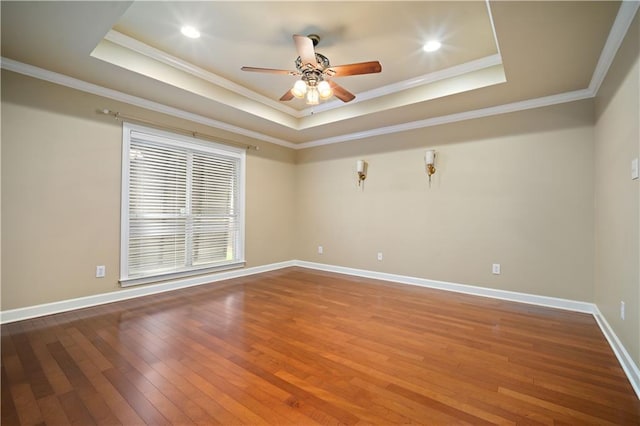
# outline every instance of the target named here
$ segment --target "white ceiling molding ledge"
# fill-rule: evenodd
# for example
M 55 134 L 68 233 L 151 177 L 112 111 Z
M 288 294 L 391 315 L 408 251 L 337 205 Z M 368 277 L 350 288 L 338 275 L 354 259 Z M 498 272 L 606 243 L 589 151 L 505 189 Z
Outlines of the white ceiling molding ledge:
M 315 119 L 324 112 L 335 109 L 345 110 L 355 104 L 415 89 L 415 96 L 405 97 L 407 104 L 433 99 L 432 96 L 422 94 L 431 92 L 422 87 L 468 74 L 472 75 L 483 70 L 503 64 L 500 55 L 496 54 L 403 81 L 360 93 L 355 100 L 346 105 L 342 102 L 335 100 L 299 111 L 281 102 L 276 101 L 235 83 L 216 74 L 201 68 L 114 30 L 110 30 L 104 38 L 91 53 L 93 57 L 118 66 L 211 99 L 296 130 L 301 130 L 312 126 L 305 123 L 304 117 L 311 117 Z M 211 96 L 204 95 L 202 85 L 197 85 L 202 92 L 195 91 L 195 86 L 174 73 L 173 78 L 167 69 L 155 69 L 148 60 L 152 60 L 211 84 Z M 289 120 L 265 109 L 249 105 L 241 99 L 234 99 L 214 89 L 222 88 L 263 105 L 268 108 L 278 111 L 298 120 Z M 332 114 L 332 122 L 365 114 L 364 110 L 353 108 L 350 114 Z M 497 83 L 495 78 L 490 78 L 484 86 L 479 82 L 465 90 L 471 90 Z M 388 108 L 388 102 L 383 101 L 374 110 Z M 330 122 L 326 117 L 321 123 L 315 125 Z M 405 106 L 396 103 L 390 107 Z M 113 45 L 122 48 L 116 50 Z
M 406 80 L 360 93 L 355 99 L 349 102 L 349 105 L 393 94 L 402 91 L 416 88 L 450 79 L 501 65 L 502 65 L 502 60 L 499 54 L 495 54 L 459 65 Z M 335 100 L 302 110 L 305 116 L 317 115 L 320 112 L 331 110 L 337 108 L 345 108 L 344 103 Z M 496 83 L 487 83 L 488 86 Z
M 289 141 L 274 137 L 180 109 L 97 85 L 10 59 L 0 58 L 0 68 L 82 91 L 194 122 L 254 139 L 293 149 L 302 149 L 343 142 L 472 119 L 586 99 L 595 96 L 640 6 L 639 1 L 623 1 L 611 28 L 588 87 L 584 89 L 484 108 L 388 126 L 295 144 Z M 267 115 L 276 114 L 293 128 L 297 128 L 298 119 L 254 100 L 243 97 L 223 87 L 218 87 L 219 90 L 244 99 L 242 110 L 246 110 L 246 103 L 252 103 L 252 107 L 263 108 Z M 472 67 L 476 65 L 486 67 L 495 64 L 500 58 L 499 54 L 490 56 L 462 65 Z M 154 60 L 156 65 L 162 65 L 173 73 L 182 73 L 184 78 L 190 74 Z M 418 77 L 430 81 L 423 86 L 433 85 L 437 75 Z M 418 84 L 417 79 L 412 79 L 399 84 Z M 384 91 L 384 87 L 370 91 L 374 97 L 377 91 Z M 215 85 L 198 78 L 201 85 L 207 83 L 210 87 Z M 129 49 L 129 53 L 142 57 L 144 56 Z M 362 102 L 355 105 L 359 109 L 367 104 Z M 402 96 L 401 92 L 386 97 Z M 111 41 L 101 41 L 119 47 Z M 456 66 L 442 72 L 450 72 Z M 329 109 L 322 114 L 331 114 Z M 194 75 L 189 76 L 196 81 Z
M 630 26 L 640 5 L 640 1 L 634 0 L 624 0 L 621 4 L 617 15 L 595 69 L 590 83 L 589 88 L 595 96 L 601 85 Z
M 440 98 L 486 87 L 506 82 L 503 65 L 499 64 L 492 67 L 481 69 L 471 72 L 461 73 L 460 75 L 417 87 L 412 90 L 404 90 L 389 94 L 378 102 L 374 103 L 352 103 L 337 110 L 325 112 L 301 119 L 300 129 L 306 129 L 322 125 L 326 125 L 348 119 L 362 116 L 427 101 L 431 101 Z
M 288 106 L 235 83 L 212 72 L 203 69 L 192 64 L 123 34 L 114 30 L 110 30 L 104 38 L 106 40 L 145 56 L 156 60 L 170 66 L 193 75 L 211 83 L 263 104 L 297 118 L 303 116 L 300 112 Z M 105 60 L 93 54 L 90 55 Z
M 593 97 L 592 92 L 588 89 L 581 90 L 507 104 L 436 117 L 390 126 L 382 127 L 361 132 L 356 132 L 328 138 L 302 143 L 296 146 L 296 149 L 302 149 L 333 144 L 400 132 L 469 120 L 479 118 L 536 108 L 576 101 Z
M 138 97 L 90 83 L 57 73 L 6 58 L 0 56 L 0 67 L 4 69 L 74 89 L 122 102 L 156 112 L 165 114 L 222 130 L 289 148 L 296 149 L 296 145 L 288 141 L 280 139 L 196 114 Z
M 640 5 L 640 1 L 632 0 L 623 0 L 619 9 L 600 56 L 588 88 L 580 90 L 486 108 L 410 122 L 397 125 L 382 127 L 361 132 L 356 132 L 307 142 L 296 145 L 296 149 L 302 149 L 356 140 L 371 137 L 401 132 L 421 128 L 507 113 L 564 103 L 595 97 L 631 24 Z
M 101 40 L 92 52 L 91 56 L 117 66 L 202 97 L 214 102 L 231 107 L 292 129 L 296 129 L 298 124 L 297 119 L 287 114 L 256 101 L 247 98 L 233 91 L 212 83 L 181 69 L 150 57 L 143 55 L 114 43 L 106 40 Z
M 429 84 L 492 67 L 498 65 L 502 65 L 502 60 L 499 43 L 496 32 L 489 0 L 485 0 L 486 8 L 497 53 L 489 56 L 445 69 L 430 73 L 407 80 L 388 85 L 371 90 L 359 93 L 357 97 L 350 104 L 361 102 Z M 316 106 L 307 108 L 301 111 L 301 116 L 311 116 L 326 111 L 343 107 L 344 103 L 334 100 Z M 303 129 L 309 126 L 302 126 Z
M 351 141 L 365 138 L 462 121 L 506 113 L 575 101 L 593 97 L 594 93 L 589 89 L 584 89 L 577 91 L 486 108 L 410 122 L 397 125 L 378 128 L 297 144 L 215 120 L 196 114 L 96 85 L 26 64 L 0 57 L 1 68 L 5 69 L 75 89 L 123 102 L 140 107 L 231 132 L 296 150 Z
M 489 19 L 496 48 L 499 56 L 501 57 L 501 53 L 500 46 L 495 27 L 492 10 L 491 9 L 490 0 L 485 0 L 485 2 L 487 9 Z

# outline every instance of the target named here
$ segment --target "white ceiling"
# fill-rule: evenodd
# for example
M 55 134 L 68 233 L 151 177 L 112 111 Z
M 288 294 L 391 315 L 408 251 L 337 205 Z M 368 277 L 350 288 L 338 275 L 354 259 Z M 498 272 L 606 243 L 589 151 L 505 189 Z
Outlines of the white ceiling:
M 584 98 L 593 95 L 639 3 L 562 1 L 514 2 L 397 2 L 302 2 L 202 2 L 2 2 L 2 67 L 230 130 L 240 134 L 293 147 L 307 147 L 489 114 Z M 330 58 L 332 66 L 378 59 L 382 65 L 382 73 L 335 78 L 338 83 L 356 95 L 356 100 L 346 104 L 334 98 L 313 108 L 296 99 L 288 102 L 277 101 L 297 80 L 293 76 L 242 72 L 241 65 L 294 70 L 297 55 L 292 34 L 320 34 L 321 40 L 315 50 Z M 180 26 L 188 23 L 199 28 L 203 36 L 195 41 L 180 35 Z M 422 44 L 430 38 L 440 38 L 444 48 L 432 54 L 421 51 Z

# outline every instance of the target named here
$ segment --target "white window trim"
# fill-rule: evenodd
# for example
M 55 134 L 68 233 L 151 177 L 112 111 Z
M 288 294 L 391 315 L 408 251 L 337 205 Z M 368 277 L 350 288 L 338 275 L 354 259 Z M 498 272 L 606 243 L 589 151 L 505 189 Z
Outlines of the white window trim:
M 119 281 L 122 287 L 164 281 L 184 277 L 222 271 L 242 267 L 246 264 L 245 255 L 245 197 L 246 149 L 215 143 L 128 122 L 123 122 L 122 166 L 121 197 L 121 212 L 120 277 Z M 132 132 L 137 134 L 144 135 L 145 140 L 170 145 L 176 147 L 197 150 L 227 156 L 231 155 L 239 158 L 240 167 L 238 187 L 240 192 L 239 201 L 239 218 L 240 224 L 237 245 L 238 260 L 218 266 L 206 266 L 198 268 L 161 274 L 130 278 L 128 269 L 129 215 L 129 187 L 130 169 L 129 164 L 130 148 Z

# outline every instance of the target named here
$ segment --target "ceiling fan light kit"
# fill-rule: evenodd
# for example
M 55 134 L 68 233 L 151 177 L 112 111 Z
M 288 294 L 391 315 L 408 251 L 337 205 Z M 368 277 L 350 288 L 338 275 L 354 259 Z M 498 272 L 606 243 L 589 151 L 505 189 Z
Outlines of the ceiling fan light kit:
M 333 91 L 330 85 L 327 81 L 322 81 L 318 84 L 317 88 L 321 99 L 327 99 L 333 96 Z
M 319 94 L 317 88 L 313 86 L 310 86 L 307 92 L 306 99 L 306 103 L 309 105 L 318 105 L 319 103 Z
M 242 71 L 284 74 L 301 77 L 293 87 L 281 97 L 279 101 L 288 101 L 294 98 L 305 99 L 308 105 L 317 105 L 322 100 L 328 99 L 334 95 L 345 103 L 354 100 L 356 96 L 329 78 L 382 72 L 381 64 L 377 61 L 362 62 L 347 65 L 331 66 L 329 59 L 325 56 L 315 52 L 315 46 L 320 42 L 320 36 L 313 34 L 307 36 L 294 35 L 293 39 L 299 55 L 295 62 L 296 71 L 291 71 L 265 68 L 247 67 L 242 67 Z

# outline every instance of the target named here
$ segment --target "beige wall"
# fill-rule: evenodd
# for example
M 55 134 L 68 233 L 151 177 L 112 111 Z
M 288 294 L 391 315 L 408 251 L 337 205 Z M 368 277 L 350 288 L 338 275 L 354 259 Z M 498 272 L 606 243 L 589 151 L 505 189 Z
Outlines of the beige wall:
M 633 158 L 640 157 L 640 130 L 638 122 L 640 118 L 640 23 L 637 15 L 596 98 L 595 153 L 596 168 L 595 181 L 595 302 L 636 363 L 640 363 L 640 181 L 630 179 L 630 165 Z M 620 317 L 620 301 L 626 304 L 626 313 L 624 322 Z
M 95 112 L 98 108 L 107 108 L 241 142 L 258 143 L 262 150 L 247 152 L 246 255 L 248 267 L 296 259 L 596 303 L 636 363 L 640 365 L 640 181 L 629 179 L 630 161 L 640 155 L 640 24 L 637 16 L 596 99 L 531 110 L 298 151 L 283 148 L 2 70 L 0 182 L 1 186 L 0 309 L 6 310 L 119 290 L 119 272 L 121 123 Z M 423 161 L 424 149 L 436 148 L 438 155 L 432 186 L 428 186 Z M 369 162 L 368 176 L 363 188 L 356 186 L 355 162 L 360 158 Z M 107 278 L 94 278 L 96 264 L 107 266 Z M 502 275 L 491 275 L 491 263 L 502 264 Z M 620 301 L 626 302 L 626 320 L 620 320 Z M 317 254 L 317 245 L 324 246 L 324 255 Z M 376 252 L 383 252 L 383 261 L 376 260 Z
M 591 101 L 574 103 L 299 151 L 261 143 L 261 150 L 248 152 L 246 247 L 248 266 L 298 259 L 495 288 L 587 301 L 592 301 L 593 221 L 593 109 Z M 103 107 L 232 139 L 233 135 L 9 72 L 3 72 L 2 99 L 2 306 L 4 310 L 118 290 L 121 124 L 94 111 Z M 427 146 L 438 150 L 437 172 L 429 189 L 422 159 Z M 362 190 L 355 185 L 355 161 L 361 158 L 369 161 L 369 175 Z M 94 279 L 95 265 L 107 265 L 107 278 Z M 491 275 L 491 263 L 502 263 L 502 275 Z M 325 255 L 316 255 L 317 245 L 324 245 Z M 383 262 L 376 261 L 376 252 L 383 251 Z
M 121 124 L 112 118 L 95 113 L 98 108 L 107 108 L 176 126 L 184 127 L 226 139 L 259 144 L 261 151 L 249 151 L 247 156 L 246 239 L 247 266 L 254 266 L 292 259 L 294 180 L 294 154 L 292 150 L 232 135 L 218 130 L 149 112 L 135 107 L 2 70 L 2 266 L 2 310 L 28 306 L 118 290 L 120 214 L 121 146 L 122 135 Z M 107 275 L 102 279 L 95 278 L 95 265 L 106 265 Z
M 593 105 L 591 100 L 475 120 L 298 151 L 297 242 L 296 254 L 303 260 L 520 292 L 585 301 L 593 300 Z M 437 150 L 437 172 L 429 189 L 423 158 L 427 147 Z M 355 168 L 357 158 L 370 163 L 364 189 L 357 188 Z M 491 263 L 501 263 L 502 275 L 491 275 Z M 324 255 L 317 254 L 317 245 L 323 245 Z M 376 260 L 377 252 L 383 252 L 383 261 Z
M 589 100 L 297 151 L 259 142 L 262 150 L 248 152 L 246 247 L 248 266 L 298 259 L 507 290 L 586 301 L 596 301 L 630 350 L 639 357 L 638 270 L 639 186 L 628 179 L 628 162 L 638 152 L 637 103 L 638 82 L 637 21 L 630 34 L 636 34 L 636 44 L 627 42 L 598 99 L 598 122 L 594 133 L 594 102 Z M 5 71 L 2 75 L 2 310 L 4 310 L 118 290 L 121 123 L 94 112 L 104 107 L 229 139 L 256 143 L 242 137 Z M 426 148 L 437 149 L 437 170 L 429 189 L 422 159 Z M 370 172 L 363 188 L 356 187 L 355 160 L 368 160 Z M 627 321 L 618 322 L 619 300 L 627 301 Z M 107 278 L 94 279 L 95 265 L 107 265 Z M 611 191 L 623 171 L 626 179 L 620 191 Z M 491 275 L 491 263 L 502 264 L 502 275 Z M 317 255 L 317 245 L 324 246 L 324 255 Z M 381 262 L 375 259 L 379 250 L 385 256 Z

